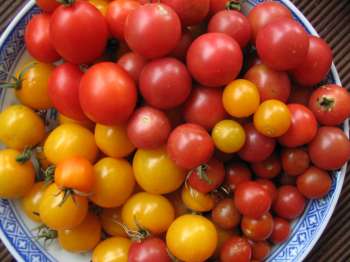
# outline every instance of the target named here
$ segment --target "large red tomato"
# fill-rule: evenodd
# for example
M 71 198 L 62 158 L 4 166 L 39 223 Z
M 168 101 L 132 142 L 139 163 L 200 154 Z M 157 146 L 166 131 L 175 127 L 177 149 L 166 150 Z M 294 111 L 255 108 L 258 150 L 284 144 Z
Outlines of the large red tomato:
M 56 0 L 36 0 L 36 3 L 43 11 L 51 13 L 52 12 L 60 5 L 58 1 Z
M 104 62 L 96 64 L 87 70 L 87 71 L 81 80 L 79 94 L 80 102 L 84 112 L 92 121 L 106 125 L 112 125 L 127 121 L 127 120 L 133 111 L 136 103 L 137 93 L 134 81 L 124 69 L 116 63 Z

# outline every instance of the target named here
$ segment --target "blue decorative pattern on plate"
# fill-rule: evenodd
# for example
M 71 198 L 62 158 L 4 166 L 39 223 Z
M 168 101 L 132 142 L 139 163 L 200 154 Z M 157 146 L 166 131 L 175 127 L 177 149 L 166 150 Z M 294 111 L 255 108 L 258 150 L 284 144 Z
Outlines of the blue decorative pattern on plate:
M 310 201 L 302 217 L 293 223 L 293 229 L 289 240 L 282 245 L 275 247 L 267 261 L 286 262 L 299 262 L 303 260 L 310 251 L 322 233 L 329 220 L 334 209 L 340 193 L 344 178 L 346 168 L 345 166 L 339 171 L 334 173 L 332 177 L 333 182 L 331 191 L 325 198 L 317 201 Z M 52 261 L 90 261 L 90 254 L 72 254 L 64 251 L 55 243 L 47 249 L 43 248 L 43 244 L 33 239 L 32 229 L 36 227 L 36 224 L 28 220 L 20 210 L 17 201 L 0 200 L 0 237 L 17 261 L 29 261 L 33 262 Z M 34 0 L 30 0 L 13 20 L 0 39 L 0 80 L 5 80 L 9 77 L 4 72 L 13 72 L 20 62 L 26 57 L 23 38 L 25 26 L 31 17 L 40 11 L 34 5 Z M 307 31 L 311 34 L 317 35 L 316 31 L 302 14 L 292 3 L 287 0 L 279 0 L 292 11 L 295 19 L 304 26 Z M 13 93 L 0 90 L 1 94 L 1 109 L 16 101 Z M 331 72 L 325 81 L 340 84 L 340 80 L 333 64 Z M 248 0 L 243 5 L 243 10 L 248 11 L 254 5 L 264 0 Z M 349 130 L 348 122 L 344 123 L 344 128 L 347 134 Z

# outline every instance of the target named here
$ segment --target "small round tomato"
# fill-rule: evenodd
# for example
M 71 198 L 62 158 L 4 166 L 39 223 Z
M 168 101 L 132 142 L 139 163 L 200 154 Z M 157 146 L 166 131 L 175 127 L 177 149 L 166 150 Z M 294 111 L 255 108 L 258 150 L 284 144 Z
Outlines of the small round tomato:
M 212 131 L 212 137 L 216 147 L 221 151 L 227 153 L 234 153 L 239 151 L 244 145 L 246 137 L 245 132 L 242 126 L 237 122 L 233 120 L 222 120 L 215 125 Z
M 187 208 L 196 212 L 207 212 L 213 209 L 215 204 L 214 197 L 210 194 L 201 193 L 201 192 L 194 189 L 189 186 L 185 185 L 183 188 L 182 193 L 182 200 L 184 204 L 185 204 Z
M 234 193 L 234 198 L 235 204 L 239 212 L 245 216 L 258 219 L 264 214 L 268 212 L 271 206 L 272 199 L 268 191 L 263 188 L 260 184 L 252 181 L 248 181 L 239 184 L 236 189 Z
M 95 124 L 91 121 L 88 119 L 81 121 L 76 120 L 68 117 L 61 114 L 58 114 L 58 122 L 60 125 L 67 124 L 74 124 L 81 125 L 81 126 L 86 128 L 90 130 L 94 130 L 95 126 Z
M 170 262 L 172 261 L 168 253 L 168 251 L 165 243 L 162 239 L 153 237 L 140 241 L 142 242 L 133 242 L 129 250 L 128 258 L 128 262 L 155 262 L 153 261 L 162 262 Z
M 105 208 L 101 210 L 103 211 L 100 215 L 100 219 L 103 230 L 108 234 L 112 236 L 127 237 L 127 235 L 125 231 L 122 227 L 121 225 L 122 221 L 121 216 L 121 208 Z
M 170 56 L 174 57 L 182 61 L 185 61 L 188 49 L 193 41 L 194 39 L 194 37 L 190 31 L 186 29 L 184 29 L 182 35 L 182 36 L 176 47 L 174 48 L 170 54 Z
M 71 195 L 65 199 L 65 193 L 61 189 L 60 190 L 54 182 L 46 189 L 42 198 L 39 209 L 40 217 L 41 221 L 46 225 L 52 229 L 57 230 L 71 229 L 77 226 L 82 223 L 86 216 L 88 212 L 88 202 L 87 198 L 77 195 Z
M 144 229 L 149 230 L 153 234 L 160 234 L 168 230 L 175 217 L 174 209 L 172 205 L 168 199 L 160 195 L 157 195 L 143 192 L 132 195 L 124 205 L 122 209 L 122 221 L 129 229 L 139 231 L 137 230 Z
M 250 262 L 252 254 L 252 250 L 251 246 L 247 240 L 238 236 L 233 236 L 226 240 L 221 249 L 220 256 L 220 261 L 223 262 L 233 262 L 231 261 L 240 262 Z
M 212 211 L 211 215 L 212 221 L 222 228 L 227 230 L 235 228 L 235 227 L 240 224 L 241 216 L 232 199 L 224 199 L 219 202 L 216 205 Z
M 50 133 L 45 142 L 44 147 L 44 153 L 47 158 L 51 163 L 56 164 L 65 159 L 71 157 L 76 156 L 80 156 L 85 158 L 92 162 L 96 159 L 98 150 L 95 142 L 94 135 L 87 129 L 79 125 L 75 124 L 64 124 L 57 127 Z
M 270 240 L 275 244 L 279 244 L 285 242 L 288 238 L 290 234 L 291 230 L 291 226 L 289 222 L 289 221 L 279 217 L 275 217 L 273 223 L 274 224 L 272 233 L 270 237 Z
M 7 146 L 14 149 L 22 150 L 27 147 L 31 148 L 32 147 L 40 143 L 44 139 L 45 135 L 45 128 L 43 120 L 29 108 L 25 106 L 21 105 L 13 105 L 8 107 L 0 113 L 0 138 L 1 142 Z
M 107 10 L 109 4 L 109 0 L 89 0 L 89 4 L 90 3 L 96 7 L 100 12 L 102 15 L 106 16 Z
M 128 238 L 120 237 L 113 237 L 105 240 L 99 243 L 94 250 L 92 256 L 92 262 L 104 262 L 108 261 L 119 262 L 127 262 L 128 260 L 128 255 L 130 247 L 132 242 Z
M 272 155 L 268 157 L 268 158 L 261 162 L 252 163 L 251 166 L 253 170 L 256 175 L 262 178 L 270 179 L 275 177 L 281 173 L 282 168 L 280 159 L 278 158 L 276 154 L 272 154 Z
M 164 147 L 158 149 L 152 150 L 145 150 L 141 149 L 137 150 L 133 160 L 133 167 L 135 178 L 138 184 L 147 192 L 157 194 L 164 194 L 172 192 L 177 190 L 185 180 L 186 172 L 185 170 L 179 167 L 171 160 L 166 151 Z
M 41 222 L 40 217 L 39 209 L 41 200 L 42 200 L 45 191 L 47 186 L 46 186 L 44 182 L 36 182 L 31 188 L 23 197 L 21 200 L 21 206 L 26 215 L 31 219 L 36 222 Z
M 121 67 L 125 69 L 137 84 L 138 81 L 143 68 L 146 64 L 147 60 L 138 54 L 134 52 L 128 52 L 123 55 L 119 58 L 117 62 Z M 113 1 L 118 3 L 120 1 Z M 133 1 L 126 1 L 129 2 L 135 2 Z
M 254 125 L 257 130 L 264 135 L 270 137 L 278 137 L 286 133 L 291 125 L 292 121 L 291 114 L 288 107 L 282 102 L 278 100 L 272 99 L 271 100 L 267 100 L 261 104 L 257 110 L 254 115 Z
M 214 254 L 218 238 L 215 226 L 212 222 L 204 217 L 197 215 L 183 215 L 176 219 L 169 228 L 166 235 L 166 242 L 170 252 L 180 260 L 197 262 L 204 261 Z M 199 246 L 198 243 L 202 243 Z
M 233 162 L 226 166 L 226 177 L 225 184 L 227 184 L 233 192 L 236 189 L 239 184 L 246 181 L 250 181 L 252 177 L 252 174 L 250 170 L 247 166 L 240 162 Z
M 296 187 L 287 185 L 286 186 L 282 186 L 278 189 L 278 193 L 276 201 L 274 202 L 273 209 L 276 213 L 279 216 L 283 218 L 292 220 L 301 215 L 304 210 L 305 206 L 305 199 L 302 194 L 298 191 Z
M 234 117 L 247 117 L 255 113 L 258 108 L 260 103 L 260 99 L 259 92 L 255 84 L 247 80 L 240 79 L 232 82 L 224 89 L 223 97 L 222 99 L 224 107 L 229 114 Z
M 309 167 L 304 173 L 297 177 L 297 187 L 298 189 L 306 198 L 311 199 L 319 199 L 325 196 L 329 191 L 331 187 L 332 183 L 332 181 L 330 175 L 325 171 L 315 167 Z
M 284 148 L 282 151 L 281 157 L 282 165 L 284 172 L 288 175 L 292 176 L 296 176 L 302 174 L 309 167 L 310 163 L 310 159 L 308 154 L 304 149 L 300 148 Z
M 256 182 L 262 186 L 270 195 L 272 200 L 272 203 L 276 200 L 277 196 L 277 189 L 275 185 L 271 180 L 265 179 L 258 179 L 254 181 Z
M 101 225 L 98 218 L 93 214 L 89 212 L 86 216 L 84 220 L 77 226 L 71 229 L 58 230 L 58 240 L 62 248 L 70 252 L 86 252 L 92 250 L 97 245 L 101 238 Z
M 257 241 L 259 242 L 254 242 L 251 244 L 252 248 L 252 259 L 256 259 L 258 261 L 264 261 L 269 255 L 272 249 L 270 244 L 266 241 Z
M 106 208 L 116 207 L 120 206 L 126 202 L 126 201 L 132 193 L 134 188 L 135 182 L 131 165 L 126 160 L 122 159 L 116 159 L 107 157 L 100 160 L 96 163 L 94 167 L 95 173 L 95 182 L 92 190 L 93 194 L 90 196 L 90 200 L 97 205 Z
M 55 0 L 36 0 L 36 4 L 45 12 L 49 12 L 49 13 L 54 11 L 60 4 Z
M 273 219 L 270 213 L 266 213 L 261 216 L 261 217 L 257 219 L 251 218 L 244 216 L 241 223 L 241 228 L 243 232 L 244 235 L 250 239 L 256 241 L 260 241 L 265 240 L 270 237 L 271 234 L 273 230 Z
M 121 124 L 112 126 L 108 126 L 100 124 L 96 124 L 95 129 L 95 135 L 94 133 L 96 143 L 98 147 L 102 152 L 108 156 L 112 157 L 117 158 L 125 157 L 135 150 L 135 147 L 128 137 L 127 132 L 127 128 L 125 124 Z

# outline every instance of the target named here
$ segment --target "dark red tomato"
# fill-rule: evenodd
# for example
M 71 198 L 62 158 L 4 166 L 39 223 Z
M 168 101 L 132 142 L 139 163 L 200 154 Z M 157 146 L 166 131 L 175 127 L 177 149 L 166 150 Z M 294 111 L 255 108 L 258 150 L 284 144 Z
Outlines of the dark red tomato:
M 282 168 L 280 159 L 278 158 L 276 154 L 272 154 L 266 159 L 260 162 L 252 163 L 251 166 L 253 170 L 256 175 L 262 178 L 270 179 L 276 177 L 281 172 Z
M 239 184 L 236 189 L 234 193 L 234 198 L 235 204 L 239 212 L 245 216 L 258 219 L 263 215 L 268 212 L 271 206 L 272 199 L 268 191 L 263 188 L 260 184 L 252 181 L 248 181 Z
M 258 33 L 264 26 L 270 23 L 275 20 L 283 17 L 288 18 L 292 18 L 292 15 L 290 11 L 285 7 L 281 4 L 271 1 L 267 1 L 257 5 L 250 11 L 248 15 L 248 19 L 251 25 L 252 30 L 252 34 L 253 40 L 255 40 Z
M 230 36 L 237 41 L 241 48 L 243 48 L 247 45 L 250 40 L 251 36 L 251 29 L 250 24 L 247 18 L 241 13 L 237 11 L 233 10 L 224 10 L 215 14 L 211 19 L 208 25 L 208 32 L 215 32 L 224 33 Z
M 214 223 L 215 223 L 222 228 L 228 230 L 232 229 L 239 225 L 239 224 L 241 220 L 241 216 L 232 199 L 224 199 L 219 202 L 216 205 L 212 211 L 212 212 L 211 216 Z
M 147 106 L 139 108 L 135 111 L 129 120 L 127 127 L 127 133 L 130 140 L 137 148 L 148 149 L 155 149 L 161 146 L 166 143 L 168 137 L 171 130 L 171 125 L 165 113 L 157 109 Z
M 79 66 L 68 63 L 64 63 L 56 67 L 50 76 L 48 83 L 48 93 L 51 100 L 54 106 L 59 112 L 68 117 L 80 121 L 88 120 L 87 119 L 80 105 L 79 96 L 79 87 L 80 81 L 83 76 L 83 72 L 80 70 Z
M 128 16 L 124 30 L 125 39 L 130 48 L 144 57 L 149 58 L 156 58 L 164 56 L 170 53 L 176 46 L 180 40 L 181 36 L 181 23 L 178 16 L 173 9 L 166 5 L 157 3 L 146 4 L 138 8 Z
M 170 109 L 178 106 L 184 102 L 190 94 L 192 85 L 191 77 L 185 65 L 175 58 L 168 58 L 163 58 L 154 60 L 145 65 L 140 75 L 139 86 L 141 93 L 147 103 L 157 108 L 164 109 Z
M 332 181 L 330 175 L 325 171 L 315 167 L 310 167 L 310 168 L 306 170 L 303 174 L 297 177 L 297 187 L 298 189 L 306 198 L 311 199 L 319 199 L 327 195 L 331 187 Z
M 56 61 L 60 59 L 60 55 L 56 51 L 53 46 L 50 40 L 50 22 L 51 16 L 48 14 L 39 14 L 34 16 L 29 22 L 26 27 L 25 32 L 25 44 L 28 51 L 32 57 L 41 62 L 46 63 L 51 63 Z
M 240 262 L 250 262 L 252 254 L 252 249 L 248 241 L 248 240 L 245 239 L 238 236 L 233 236 L 226 240 L 221 249 L 220 254 L 220 261 L 223 262 L 233 262 L 231 261 Z
M 295 68 L 301 64 L 306 58 L 309 45 L 309 39 L 307 34 L 303 27 L 295 21 L 289 18 L 281 18 L 271 22 L 260 30 L 256 39 L 256 45 L 257 51 L 263 63 L 276 70 L 287 70 Z
M 80 103 L 84 112 L 92 121 L 106 125 L 112 125 L 126 122 L 132 113 L 136 105 L 137 93 L 134 81 L 124 69 L 120 65 L 109 62 L 102 62 L 94 65 L 88 69 L 81 80 L 79 92 Z
M 238 157 L 234 154 L 226 153 L 221 151 L 216 148 L 215 147 L 214 157 L 224 163 L 228 162 L 234 158 Z
M 36 4 L 45 12 L 49 12 L 50 13 L 54 11 L 60 4 L 57 0 L 36 0 Z
M 313 91 L 313 89 L 312 87 L 306 88 L 298 86 L 293 85 L 291 91 L 288 101 L 288 103 L 295 104 L 301 104 L 305 106 L 308 106 L 309 102 L 309 100 Z
M 225 183 L 229 186 L 232 191 L 234 191 L 240 183 L 247 181 L 250 181 L 252 177 L 252 174 L 250 170 L 247 166 L 240 162 L 234 162 L 226 166 L 226 179 Z
M 345 134 L 340 128 L 334 127 L 320 127 L 315 137 L 308 146 L 308 150 L 311 161 L 318 167 L 322 169 L 329 170 L 335 170 L 341 168 L 350 158 L 350 143 L 348 138 Z
M 271 180 L 265 179 L 257 179 L 256 182 L 260 184 L 266 191 L 268 191 L 271 197 L 272 201 L 272 203 L 276 200 L 277 196 L 277 189 L 275 185 Z
M 264 261 L 269 255 L 271 251 L 271 245 L 266 241 L 257 241 L 259 242 L 254 242 L 251 244 L 252 248 L 252 258 L 257 260 L 258 261 Z
M 179 16 L 180 17 L 182 26 L 187 26 L 199 24 L 201 22 L 205 19 L 209 11 L 209 8 L 210 0 L 190 0 L 192 1 L 184 0 L 161 0 L 161 2 L 169 6 L 175 10 L 175 11 Z
M 104 16 L 91 4 L 86 1 L 77 1 L 68 6 L 64 5 L 59 6 L 54 12 L 51 19 L 50 28 L 50 34 L 51 42 L 58 53 L 67 61 L 76 64 L 91 63 L 102 55 L 107 43 L 108 33 L 108 26 Z
M 300 85 L 305 86 L 312 86 L 318 83 L 325 78 L 329 71 L 331 67 L 333 57 L 332 55 L 332 51 L 326 42 L 322 39 L 318 37 L 310 35 L 309 38 L 309 47 L 307 55 L 302 64 L 301 64 L 290 72 L 294 80 L 296 80 Z
M 243 147 L 239 152 L 239 156 L 244 160 L 250 162 L 259 162 L 264 160 L 270 156 L 274 150 L 276 143 L 275 139 L 268 137 L 263 135 L 256 130 L 252 123 L 243 125 L 245 131 L 246 137 L 245 145 Z
M 222 89 L 216 89 L 205 87 L 199 87 L 193 89 L 191 94 L 184 107 L 183 113 L 185 118 L 186 122 L 193 123 L 197 124 L 202 126 L 208 130 L 212 129 L 215 125 L 217 123 L 225 118 L 226 112 L 223 106 L 222 101 Z
M 119 58 L 117 63 L 126 70 L 129 74 L 134 80 L 137 83 L 139 80 L 140 75 L 143 68 L 146 64 L 147 60 L 138 54 L 133 52 L 128 52 Z
M 274 220 L 274 225 L 272 233 L 270 237 L 270 239 L 273 243 L 278 244 L 285 242 L 288 238 L 290 234 L 291 228 L 289 221 L 279 217 L 275 217 Z
M 170 262 L 172 261 L 168 253 L 166 245 L 162 239 L 158 238 L 151 237 L 140 242 L 133 242 L 130 247 L 128 254 L 128 262 L 155 262 L 153 261 L 162 262 Z
M 273 229 L 273 219 L 270 213 L 266 213 L 261 216 L 261 217 L 257 219 L 244 216 L 241 223 L 241 228 L 244 235 L 250 239 L 254 241 L 260 241 L 265 240 L 270 237 L 271 234 Z
M 310 159 L 308 154 L 304 149 L 300 148 L 285 148 L 282 150 L 281 157 L 282 167 L 284 171 L 287 175 L 294 176 L 300 175 L 301 174 L 307 170 L 310 165 Z
M 243 57 L 241 49 L 238 43 L 234 39 L 227 35 L 222 33 L 207 33 L 197 38 L 191 45 L 187 54 L 187 66 L 193 77 L 201 84 L 205 86 L 216 87 L 226 85 L 236 78 L 240 71 L 242 66 Z
M 313 92 L 309 101 L 309 107 L 313 112 L 319 122 L 324 125 L 340 125 L 344 120 L 350 116 L 350 95 L 348 91 L 344 88 L 340 86 L 333 84 L 328 84 L 330 85 L 325 85 L 317 89 Z
M 220 11 L 225 10 L 227 7 L 228 0 L 210 0 L 210 8 L 209 13 L 211 16 L 219 12 Z
M 208 163 L 200 165 L 200 166 L 192 170 L 189 176 L 187 181 L 190 186 L 196 190 L 203 193 L 208 193 L 219 187 L 223 183 L 225 176 L 225 172 L 224 165 L 219 161 L 212 157 Z
M 130 13 L 142 5 L 138 1 L 134 0 L 119 0 L 117 1 L 113 1 L 108 4 L 107 12 L 105 16 L 109 27 L 110 33 L 116 38 L 122 41 L 125 41 L 124 33 L 124 29 L 126 21 L 127 18 Z
M 318 126 L 317 125 L 317 121 L 312 111 L 303 105 L 299 104 L 289 104 L 288 108 L 291 114 L 291 124 L 288 130 L 282 136 L 278 138 L 278 142 L 283 145 L 289 147 L 297 147 L 308 143 L 315 137 L 317 130 Z
M 286 186 L 282 186 L 278 189 L 278 193 L 277 198 L 273 205 L 273 209 L 276 213 L 279 216 L 283 218 L 291 220 L 296 218 L 301 215 L 304 210 L 305 206 L 305 199 L 302 194 L 298 191 L 296 187 L 287 185 Z
M 275 99 L 279 100 L 283 102 L 287 102 L 291 90 L 291 86 L 289 78 L 287 72 L 278 71 L 274 70 L 263 64 L 256 64 L 249 69 L 245 75 L 244 78 L 254 83 L 257 87 L 259 91 L 261 102 L 271 99 Z
M 211 157 L 214 151 L 214 144 L 210 136 L 206 130 L 200 126 L 195 124 L 182 124 L 173 130 L 170 135 L 168 140 L 167 147 L 167 151 L 171 159 L 179 166 L 188 169 L 192 169 L 204 163 L 207 163 Z
M 282 185 L 290 185 L 295 186 L 296 184 L 296 176 L 292 176 L 285 174 L 287 173 L 282 173 L 280 177 L 278 178 L 278 182 Z
M 184 32 L 183 32 L 180 40 L 176 46 L 172 51 L 170 54 L 170 56 L 172 56 L 182 61 L 185 61 L 188 49 L 193 41 L 194 37 L 193 39 L 192 33 L 189 30 L 185 29 Z

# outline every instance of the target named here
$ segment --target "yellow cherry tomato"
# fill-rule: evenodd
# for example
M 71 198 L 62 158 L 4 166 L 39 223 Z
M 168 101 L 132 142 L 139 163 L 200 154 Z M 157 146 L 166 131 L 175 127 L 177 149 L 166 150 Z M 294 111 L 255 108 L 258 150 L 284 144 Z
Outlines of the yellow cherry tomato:
M 33 166 L 31 162 L 27 161 L 24 163 L 17 162 L 16 157 L 21 154 L 19 151 L 11 149 L 5 149 L 0 151 L 0 198 L 15 199 L 23 196 L 30 190 L 34 183 L 35 177 L 35 171 Z
M 212 137 L 215 144 L 218 149 L 223 152 L 228 153 L 234 153 L 240 150 L 243 146 L 246 138 L 244 129 L 239 123 L 233 120 L 222 120 L 215 125 L 212 131 Z
M 232 82 L 224 89 L 222 101 L 223 101 L 223 105 L 227 112 L 232 116 L 240 118 L 243 117 L 247 117 L 253 114 L 257 110 L 260 103 L 260 97 L 259 92 L 255 84 L 250 81 L 242 79 L 239 79 Z
M 106 208 L 117 207 L 123 205 L 132 193 L 134 189 L 135 181 L 132 168 L 128 161 L 121 159 L 116 159 L 107 157 L 102 159 L 94 165 L 95 175 L 95 181 L 94 186 L 92 191 L 93 193 L 89 199 L 97 205 Z
M 44 182 L 36 182 L 32 187 L 28 193 L 21 199 L 21 204 L 22 208 L 27 216 L 34 221 L 39 222 L 41 222 L 39 210 L 40 204 L 47 186 Z
M 56 164 L 61 161 L 74 156 L 80 156 L 85 158 L 89 160 L 90 162 L 94 162 L 97 156 L 98 150 L 92 132 L 85 128 L 79 125 L 75 124 L 65 124 L 59 126 L 52 131 L 47 138 L 44 145 L 44 152 L 47 158 L 51 163 Z
M 194 189 L 189 186 L 185 185 L 183 188 L 182 193 L 182 199 L 185 205 L 190 209 L 194 211 L 201 212 L 206 212 L 211 210 L 214 208 L 215 202 L 213 196 L 209 194 L 205 194 L 198 191 Z
M 154 150 L 147 150 L 139 149 L 136 153 L 133 160 L 133 168 L 136 180 L 139 185 L 147 192 L 157 194 L 164 194 L 176 191 L 181 185 L 185 181 L 186 172 L 185 170 L 177 166 L 170 158 L 167 153 L 165 148 L 162 148 Z
M 94 130 L 95 126 L 95 124 L 91 121 L 90 120 L 80 121 L 73 119 L 70 118 L 63 115 L 59 113 L 58 116 L 58 121 L 60 125 L 65 124 L 75 124 L 80 125 L 90 130 Z
M 64 192 L 60 189 L 53 182 L 45 191 L 39 207 L 40 218 L 43 223 L 52 229 L 56 230 L 71 229 L 79 225 L 84 219 L 88 211 L 88 201 L 86 197 L 78 196 L 79 195 L 70 196 L 64 200 Z
M 125 125 L 111 126 L 107 126 L 99 124 L 96 124 L 95 131 L 95 137 L 96 143 L 100 150 L 108 156 L 118 158 L 124 157 L 130 154 L 136 147 L 132 144 L 127 135 L 126 127 Z
M 29 108 L 25 106 L 21 105 L 12 105 L 5 109 L 0 115 L 0 141 L 10 148 L 21 150 L 27 147 L 32 147 L 40 143 L 44 139 L 45 135 L 45 128 L 43 120 Z
M 258 131 L 266 136 L 271 137 L 278 137 L 284 134 L 289 128 L 291 124 L 291 115 L 289 110 L 287 106 L 282 102 L 278 100 L 272 99 L 264 102 L 260 105 L 258 109 L 254 115 L 254 126 Z
M 121 237 L 113 237 L 105 240 L 99 243 L 97 247 L 94 250 L 92 256 L 92 262 L 128 262 L 128 254 L 131 243 L 131 240 Z
M 101 13 L 101 14 L 105 16 L 107 12 L 108 4 L 108 0 L 89 0 L 89 2 L 97 8 Z
M 206 260 L 214 254 L 217 244 L 217 240 L 218 238 L 215 226 L 211 221 L 202 216 L 196 215 L 184 215 L 179 217 L 172 223 L 167 232 L 166 237 L 166 242 L 170 252 L 179 259 L 184 261 L 197 262 L 202 262 Z
M 101 219 L 101 223 L 104 230 L 106 232 L 110 235 L 115 236 L 127 237 L 127 234 L 126 234 L 124 229 L 121 227 L 120 223 L 122 223 L 121 214 L 121 208 L 104 208 L 100 216 Z
M 86 216 L 84 220 L 77 226 L 72 229 L 58 230 L 58 240 L 61 246 L 66 250 L 72 252 L 86 252 L 91 250 L 96 247 L 99 242 L 101 238 L 101 225 L 99 219 L 93 214 L 90 211 Z
M 175 212 L 173 207 L 169 200 L 161 195 L 157 195 L 144 192 L 142 192 L 134 195 L 126 202 L 122 209 L 122 220 L 125 225 L 130 229 L 135 230 L 140 230 L 139 225 L 154 234 L 159 234 L 165 232 L 173 221 L 175 216 Z
M 16 95 L 21 102 L 23 104 L 34 109 L 47 109 L 53 106 L 48 94 L 48 80 L 51 74 L 54 69 L 54 65 L 36 62 L 25 65 L 17 74 L 17 77 L 19 81 L 19 85 L 16 89 Z

